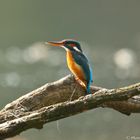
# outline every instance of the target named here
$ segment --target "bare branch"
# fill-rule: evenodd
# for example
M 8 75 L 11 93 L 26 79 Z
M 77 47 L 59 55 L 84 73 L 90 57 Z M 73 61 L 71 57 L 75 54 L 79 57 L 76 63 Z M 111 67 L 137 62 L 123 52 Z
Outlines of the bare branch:
M 132 113 L 140 113 L 140 97 L 135 95 L 140 95 L 140 83 L 125 87 L 117 89 L 106 89 L 99 87 L 91 87 L 92 95 L 83 96 L 85 92 L 74 80 L 73 76 L 68 76 L 56 82 L 47 84 L 29 93 L 10 103 L 3 108 L 0 112 L 0 139 L 2 139 L 14 136 L 28 129 L 33 128 L 41 129 L 45 123 L 46 123 L 64 118 L 92 109 L 99 107 L 107 107 L 112 108 L 122 113 L 129 115 Z M 74 90 L 74 95 L 73 93 Z

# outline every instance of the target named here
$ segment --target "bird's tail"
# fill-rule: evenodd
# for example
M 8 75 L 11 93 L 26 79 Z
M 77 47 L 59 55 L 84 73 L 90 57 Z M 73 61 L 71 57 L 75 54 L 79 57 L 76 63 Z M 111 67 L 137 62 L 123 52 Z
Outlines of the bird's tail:
M 92 94 L 90 88 L 90 83 L 91 85 L 90 81 L 88 84 L 86 81 L 82 81 L 78 78 L 76 78 L 76 79 L 80 85 L 86 89 L 86 94 Z
M 90 84 L 88 84 L 86 90 L 86 94 L 92 94 L 90 88 Z
M 92 94 L 90 87 L 90 86 L 93 81 L 94 80 L 92 80 L 88 82 L 86 88 L 87 94 Z

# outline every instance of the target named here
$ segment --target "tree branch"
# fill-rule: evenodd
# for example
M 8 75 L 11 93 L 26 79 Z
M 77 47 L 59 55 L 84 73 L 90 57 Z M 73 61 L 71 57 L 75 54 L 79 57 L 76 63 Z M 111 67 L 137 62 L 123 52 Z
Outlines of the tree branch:
M 46 123 L 64 118 L 92 109 L 99 107 L 107 107 L 112 108 L 124 114 L 129 115 L 132 113 L 140 113 L 140 96 L 135 96 L 140 94 L 140 83 L 125 87 L 117 89 L 106 89 L 99 87 L 92 86 L 91 89 L 93 95 L 82 96 L 86 94 L 85 93 L 84 89 L 80 88 L 82 87 L 76 83 L 73 77 L 69 75 L 69 76 L 63 78 L 58 81 L 51 83 L 49 83 L 23 96 L 5 106 L 0 112 L 0 139 L 8 138 L 16 135 L 28 129 L 33 128 L 41 129 L 45 123 Z

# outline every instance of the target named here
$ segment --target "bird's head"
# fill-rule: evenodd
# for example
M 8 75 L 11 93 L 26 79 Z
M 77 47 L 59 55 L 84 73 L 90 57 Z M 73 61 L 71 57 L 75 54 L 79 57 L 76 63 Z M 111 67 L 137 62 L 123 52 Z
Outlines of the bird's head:
M 74 40 L 68 39 L 64 39 L 66 40 L 58 41 L 53 41 L 45 42 L 48 44 L 52 46 L 56 46 L 61 47 L 65 49 L 67 52 L 67 50 L 81 52 L 82 54 L 82 50 L 80 44 L 80 43 Z

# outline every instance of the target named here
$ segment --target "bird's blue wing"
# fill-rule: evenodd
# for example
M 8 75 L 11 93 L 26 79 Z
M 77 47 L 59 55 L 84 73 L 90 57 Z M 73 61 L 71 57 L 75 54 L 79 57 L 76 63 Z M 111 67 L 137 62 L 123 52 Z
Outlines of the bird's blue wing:
M 86 79 L 85 79 L 87 82 L 87 88 L 89 88 L 91 83 L 92 83 L 93 79 L 92 78 L 92 70 L 89 64 L 87 57 L 82 53 L 76 52 L 72 52 L 73 57 L 75 61 L 78 65 L 81 65 L 79 66 L 83 69 Z M 91 89 L 86 89 L 89 90 Z

